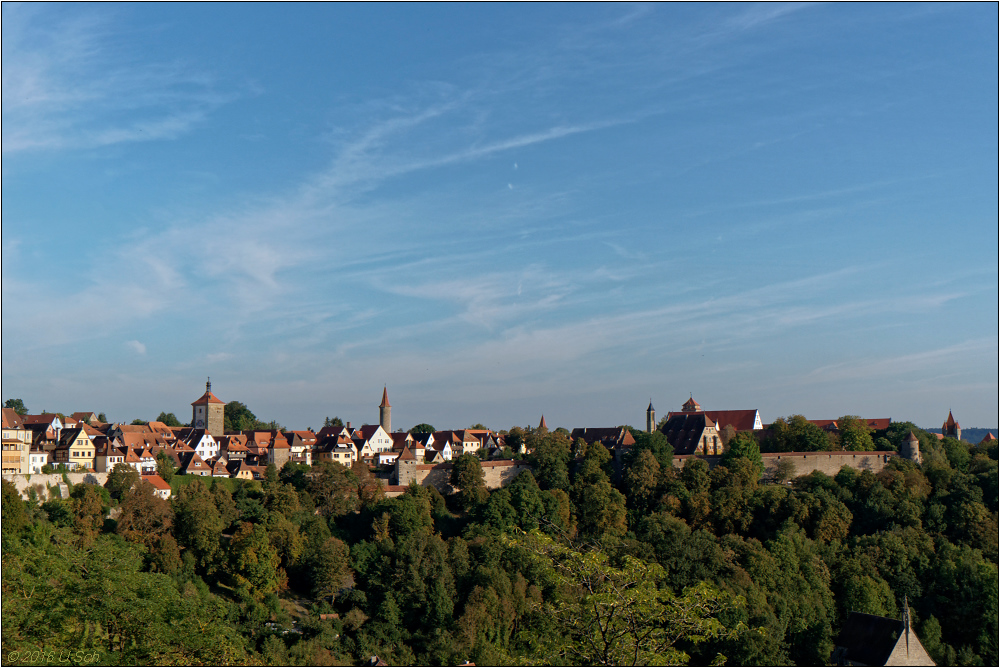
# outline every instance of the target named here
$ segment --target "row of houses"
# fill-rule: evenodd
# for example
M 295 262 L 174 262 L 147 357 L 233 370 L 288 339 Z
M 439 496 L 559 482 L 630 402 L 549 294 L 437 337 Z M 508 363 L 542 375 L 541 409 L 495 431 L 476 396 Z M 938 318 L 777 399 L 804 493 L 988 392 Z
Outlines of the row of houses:
M 426 463 L 442 463 L 462 454 L 483 450 L 494 456 L 500 448 L 497 435 L 489 430 L 439 431 L 425 434 L 389 433 L 380 425 L 365 425 L 353 430 L 350 425 L 325 427 L 317 433 L 310 430 L 256 430 L 214 435 L 207 429 L 167 426 L 161 422 L 133 425 L 68 420 L 55 415 L 18 415 L 13 409 L 3 409 L 3 474 L 40 473 L 44 466 L 63 466 L 72 471 L 110 472 L 116 464 L 127 464 L 143 474 L 155 473 L 160 452 L 167 453 L 180 473 L 216 477 L 259 478 L 270 463 L 280 467 L 289 462 L 311 465 L 317 461 L 327 461 L 349 466 L 359 460 L 375 466 L 393 464 L 402 453 Z
M 224 403 L 213 394 L 209 381 L 204 394 L 192 403 L 192 426 L 172 427 L 157 421 L 136 425 L 102 423 L 94 413 L 19 415 L 12 409 L 3 409 L 3 474 L 38 473 L 46 466 L 64 466 L 70 470 L 109 471 L 122 462 L 145 474 L 156 472 L 156 456 L 166 451 L 181 473 L 222 477 L 259 478 L 270 463 L 280 467 L 289 462 L 311 465 L 322 460 L 349 466 L 360 460 L 374 466 L 390 466 L 400 458 L 426 464 L 444 463 L 462 454 L 485 452 L 491 459 L 504 450 L 505 436 L 485 428 L 422 433 L 392 432 L 391 411 L 386 388 L 379 406 L 379 424 L 351 428 L 351 424 L 324 427 L 319 433 L 308 430 L 255 430 L 224 433 Z M 646 430 L 662 432 L 676 455 L 722 455 L 730 437 L 740 431 L 759 431 L 765 428 L 758 409 L 707 411 L 691 397 L 675 412 L 670 412 L 659 424 L 651 401 L 646 412 Z M 598 441 L 620 456 L 636 442 L 629 428 L 619 427 L 574 429 L 569 437 L 589 443 Z M 890 417 L 865 420 L 871 430 L 885 430 L 891 423 Z M 960 428 L 950 413 L 942 431 L 949 435 L 960 436 Z M 835 420 L 809 420 L 826 431 L 836 433 L 840 427 Z M 538 430 L 548 429 L 543 415 Z

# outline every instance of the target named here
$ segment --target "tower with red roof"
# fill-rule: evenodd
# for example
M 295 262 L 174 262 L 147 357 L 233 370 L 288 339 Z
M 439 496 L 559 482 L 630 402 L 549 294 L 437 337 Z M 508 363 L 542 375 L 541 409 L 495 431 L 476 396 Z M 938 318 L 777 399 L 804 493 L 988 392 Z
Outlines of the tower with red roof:
M 951 411 L 950 411 L 947 419 L 942 426 L 942 434 L 946 437 L 951 437 L 961 441 L 961 426 L 954 418 Z
M 391 434 L 391 407 L 387 395 L 387 389 L 384 385 L 383 395 L 381 403 L 379 406 L 380 420 L 380 425 L 387 434 Z
M 224 436 L 224 403 L 213 394 L 211 390 L 210 377 L 206 384 L 206 391 L 201 397 L 192 403 L 193 412 L 191 426 L 197 429 L 203 429 L 213 436 Z

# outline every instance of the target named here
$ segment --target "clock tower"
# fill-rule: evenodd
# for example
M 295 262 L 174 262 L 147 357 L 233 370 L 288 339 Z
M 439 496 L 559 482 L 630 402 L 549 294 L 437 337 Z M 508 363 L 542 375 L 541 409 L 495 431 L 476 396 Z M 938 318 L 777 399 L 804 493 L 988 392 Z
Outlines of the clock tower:
M 213 394 L 211 390 L 210 377 L 206 385 L 206 391 L 201 397 L 192 403 L 192 416 L 191 427 L 198 429 L 204 429 L 213 436 L 224 436 L 224 403 Z

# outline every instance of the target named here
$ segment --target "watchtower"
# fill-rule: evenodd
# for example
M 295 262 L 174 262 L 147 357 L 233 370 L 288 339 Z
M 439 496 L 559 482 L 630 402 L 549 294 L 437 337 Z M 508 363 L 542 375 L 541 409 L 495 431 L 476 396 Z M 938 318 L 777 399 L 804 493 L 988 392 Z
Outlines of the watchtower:
M 211 392 L 211 383 L 209 378 L 206 384 L 206 391 L 201 397 L 192 403 L 192 417 L 191 426 L 198 429 L 204 429 L 213 436 L 224 436 L 224 403 Z
M 381 427 L 387 434 L 391 434 L 391 406 L 388 400 L 386 387 L 384 386 L 383 396 L 379 409 L 380 418 L 379 422 Z

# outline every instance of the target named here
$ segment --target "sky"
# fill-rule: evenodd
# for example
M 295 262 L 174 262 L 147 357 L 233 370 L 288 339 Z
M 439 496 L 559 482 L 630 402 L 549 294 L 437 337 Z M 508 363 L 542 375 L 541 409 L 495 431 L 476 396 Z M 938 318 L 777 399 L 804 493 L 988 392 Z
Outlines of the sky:
M 153 419 L 163 410 L 186 420 L 208 377 L 222 401 L 241 400 L 261 419 L 317 430 L 326 416 L 376 424 L 383 385 L 393 406 L 393 428 L 536 425 L 543 413 L 550 428 L 643 425 L 650 400 L 661 417 L 692 396 L 707 410 L 759 409 L 764 423 L 788 415 L 889 417 L 935 428 L 952 412 L 965 428 L 998 425 L 998 9 L 996 4 L 700 4 L 24 4 L 2 5 L 2 398 L 22 398 L 30 411 L 104 411 L 111 420 Z

